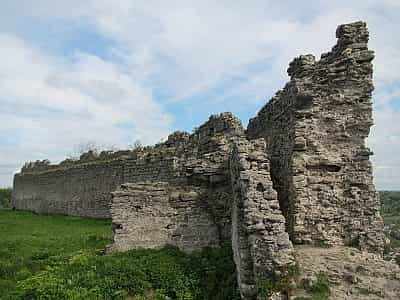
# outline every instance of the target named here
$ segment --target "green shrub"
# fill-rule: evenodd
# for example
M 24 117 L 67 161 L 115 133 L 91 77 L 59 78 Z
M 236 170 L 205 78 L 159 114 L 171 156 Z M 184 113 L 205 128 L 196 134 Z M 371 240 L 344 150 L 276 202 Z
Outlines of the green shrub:
M 329 282 L 328 278 L 325 273 L 320 272 L 322 273 L 317 274 L 317 279 L 315 283 L 310 287 L 309 291 L 311 295 L 312 296 L 306 297 L 296 297 L 295 300 L 325 300 L 329 299 L 330 291 Z
M 323 273 L 319 273 L 317 276 L 317 280 L 315 284 L 312 285 L 310 290 L 312 294 L 328 295 L 330 294 L 329 281 L 327 276 Z
M 297 278 L 300 273 L 300 267 L 296 261 L 295 264 L 291 265 L 286 268 L 279 270 L 283 276 L 276 277 L 274 276 L 260 276 L 257 281 L 258 292 L 259 296 L 263 299 L 268 297 L 272 295 L 272 294 L 276 292 L 280 292 L 288 297 L 290 296 L 293 288 L 293 281 Z
M 231 254 L 226 248 L 218 249 L 207 249 L 201 252 L 191 255 L 184 254 L 175 248 L 169 247 L 159 250 L 137 250 L 106 256 L 100 256 L 90 252 L 79 252 L 74 255 L 65 263 L 55 267 L 50 268 L 22 281 L 17 285 L 18 295 L 21 299 L 47 297 L 51 299 L 93 299 L 121 299 L 127 295 L 133 296 L 137 295 L 143 296 L 150 290 L 158 290 L 156 299 L 178 299 L 182 300 L 203 299 L 238 299 L 236 283 L 233 277 L 234 272 L 233 263 L 230 262 Z

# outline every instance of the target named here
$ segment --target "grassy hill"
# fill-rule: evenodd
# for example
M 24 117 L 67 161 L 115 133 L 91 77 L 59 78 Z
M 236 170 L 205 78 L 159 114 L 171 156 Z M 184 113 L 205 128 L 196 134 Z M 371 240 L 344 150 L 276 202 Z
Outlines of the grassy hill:
M 231 250 L 229 246 L 222 249 L 207 249 L 201 252 L 187 255 L 174 248 L 166 248 L 159 250 L 139 250 L 113 255 L 103 255 L 102 250 L 111 240 L 111 225 L 109 220 L 100 220 L 63 216 L 40 216 L 27 212 L 10 211 L 2 209 L 0 213 L 0 299 L 133 299 L 137 300 L 152 299 L 156 300 L 169 299 L 219 299 L 239 299 Z

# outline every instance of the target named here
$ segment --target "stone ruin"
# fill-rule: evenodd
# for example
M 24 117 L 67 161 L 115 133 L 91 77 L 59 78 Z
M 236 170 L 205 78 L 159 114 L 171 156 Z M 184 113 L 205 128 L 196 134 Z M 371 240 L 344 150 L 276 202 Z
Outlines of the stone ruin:
M 171 133 L 166 142 L 136 150 L 102 154 L 98 157 L 87 155 L 76 161 L 67 160 L 57 165 L 40 162 L 26 165 L 14 178 L 13 207 L 41 213 L 52 213 L 105 218 L 112 218 L 114 239 L 109 251 L 123 251 L 139 247 L 152 248 L 172 244 L 187 252 L 207 247 L 218 247 L 225 243 L 231 243 L 237 268 L 238 285 L 243 299 L 257 299 L 257 281 L 263 276 L 284 276 L 285 270 L 294 264 L 293 245 L 302 244 L 335 246 L 340 245 L 352 245 L 371 252 L 382 253 L 384 244 L 383 223 L 379 212 L 380 202 L 374 186 L 370 158 L 371 152 L 366 146 L 365 141 L 372 125 L 372 61 L 375 55 L 368 47 L 368 31 L 364 21 L 339 26 L 336 31 L 337 43 L 330 52 L 322 54 L 319 61 L 312 55 L 302 55 L 292 60 L 287 71 L 291 79 L 249 122 L 247 129 L 243 128 L 240 121 L 230 113 L 215 115 L 191 134 L 180 132 Z

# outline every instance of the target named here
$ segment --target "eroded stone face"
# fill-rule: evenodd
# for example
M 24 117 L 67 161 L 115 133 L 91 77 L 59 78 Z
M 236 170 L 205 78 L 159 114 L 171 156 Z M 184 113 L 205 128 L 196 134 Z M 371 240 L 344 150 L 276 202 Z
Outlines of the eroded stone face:
M 204 188 L 194 187 L 177 187 L 164 182 L 141 182 L 129 184 L 123 184 L 117 191 L 113 192 L 113 198 L 111 212 L 113 223 L 113 243 L 109 251 L 123 251 L 140 248 L 160 248 L 167 245 L 174 245 L 184 251 L 189 252 L 207 247 L 218 247 L 220 243 L 217 226 L 205 200 L 207 192 Z
M 176 132 L 170 135 L 167 141 L 151 147 L 145 147 L 139 151 L 121 151 L 109 154 L 104 153 L 95 159 L 83 155 L 81 160 L 71 162 L 67 160 L 58 165 L 38 164 L 30 164 L 14 177 L 13 206 L 18 209 L 32 210 L 38 213 L 53 213 L 104 218 L 110 217 L 111 195 L 121 184 L 147 181 L 154 182 L 164 181 L 180 187 L 193 186 L 202 187 L 207 190 L 207 196 L 204 200 L 218 225 L 218 233 L 224 241 L 230 241 L 230 206 L 231 202 L 228 163 L 228 159 L 232 140 L 240 136 L 244 136 L 244 130 L 240 121 L 230 113 L 223 113 L 212 117 L 191 134 L 180 132 Z
M 285 219 L 280 209 L 276 191 L 273 188 L 270 173 L 270 166 L 265 147 L 265 141 L 261 139 L 249 142 L 242 138 L 235 143 L 230 160 L 230 166 L 233 198 L 232 213 L 232 247 L 237 271 L 238 285 L 243 299 L 257 299 L 258 281 L 265 278 L 278 278 L 286 275 L 284 270 L 288 270 L 294 264 L 293 247 L 285 228 Z
M 372 154 L 365 144 L 365 140 L 373 123 L 372 116 L 371 93 L 373 89 L 372 80 L 372 67 L 373 51 L 368 49 L 368 32 L 364 21 L 339 26 L 336 33 L 338 41 L 331 52 L 323 54 L 318 62 L 312 55 L 300 56 L 291 62 L 288 70 L 291 80 L 249 123 L 247 134 L 250 139 L 263 137 L 267 144 L 267 151 L 271 159 L 271 173 L 274 185 L 278 192 L 280 203 L 287 220 L 288 230 L 294 243 L 309 243 L 334 245 L 347 244 L 357 245 L 365 249 L 381 252 L 383 248 L 383 223 L 379 213 L 379 200 L 373 184 L 372 167 L 368 156 Z

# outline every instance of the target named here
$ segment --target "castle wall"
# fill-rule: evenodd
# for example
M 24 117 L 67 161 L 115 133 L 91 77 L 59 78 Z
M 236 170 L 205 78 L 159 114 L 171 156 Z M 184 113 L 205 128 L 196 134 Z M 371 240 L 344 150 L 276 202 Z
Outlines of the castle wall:
M 276 192 L 273 188 L 270 173 L 270 163 L 266 153 L 265 144 L 263 139 L 256 140 L 249 142 L 245 139 L 241 139 L 234 146 L 230 160 L 230 167 L 233 199 L 232 212 L 232 246 L 237 272 L 238 284 L 242 298 L 248 300 L 257 299 L 259 281 L 268 278 L 277 278 L 287 275 L 287 271 L 294 263 L 293 248 L 285 227 L 285 219 L 280 208 Z
M 14 176 L 13 206 L 18 209 L 31 210 L 40 213 L 54 213 L 104 218 L 110 217 L 111 193 L 124 183 L 131 183 L 149 181 L 157 182 L 162 181 L 176 186 L 187 187 L 196 187 L 204 189 L 203 198 L 218 228 L 218 239 L 222 241 L 229 241 L 231 229 L 231 203 L 228 161 L 232 142 L 236 137 L 245 135 L 240 121 L 229 113 L 212 116 L 192 134 L 177 132 L 170 135 L 167 141 L 151 147 L 146 147 L 135 152 L 124 151 L 120 157 L 113 154 L 96 157 L 86 154 L 78 161 L 65 161 L 58 165 L 52 165 L 34 164 L 28 168 L 24 168 L 21 173 Z
M 111 161 L 102 161 L 86 163 L 63 169 L 34 172 L 30 173 L 28 172 L 16 175 L 14 179 L 13 202 L 13 206 L 19 209 L 30 210 L 39 213 L 51 213 L 102 218 L 110 218 L 111 192 L 115 190 L 117 186 L 128 180 L 134 182 L 138 180 L 143 180 L 166 179 L 173 180 L 176 176 L 174 169 L 172 160 L 154 161 L 148 162 L 144 160 L 135 160 L 119 159 Z
M 379 200 L 373 184 L 371 163 L 369 159 L 371 153 L 364 143 L 373 123 L 371 93 L 373 89 L 372 78 L 372 67 L 373 51 L 367 49 L 368 33 L 365 22 L 357 22 L 339 26 L 336 33 L 338 41 L 331 52 L 322 55 L 318 62 L 312 55 L 300 56 L 291 63 L 288 70 L 291 80 L 249 123 L 247 134 L 250 139 L 263 137 L 266 141 L 267 151 L 270 155 L 272 168 L 271 175 L 287 220 L 288 230 L 294 243 L 357 244 L 361 247 L 381 251 L 383 246 L 383 224 L 379 212 Z
M 221 243 L 218 232 L 218 228 L 210 211 L 207 201 L 207 190 L 201 187 L 189 186 L 184 187 L 174 186 L 164 182 L 140 182 L 124 184 L 113 193 L 113 198 L 111 212 L 113 219 L 114 241 L 109 250 L 114 251 L 124 251 L 139 248 L 159 248 L 168 244 L 176 246 L 184 251 L 189 252 L 207 247 L 217 247 Z

